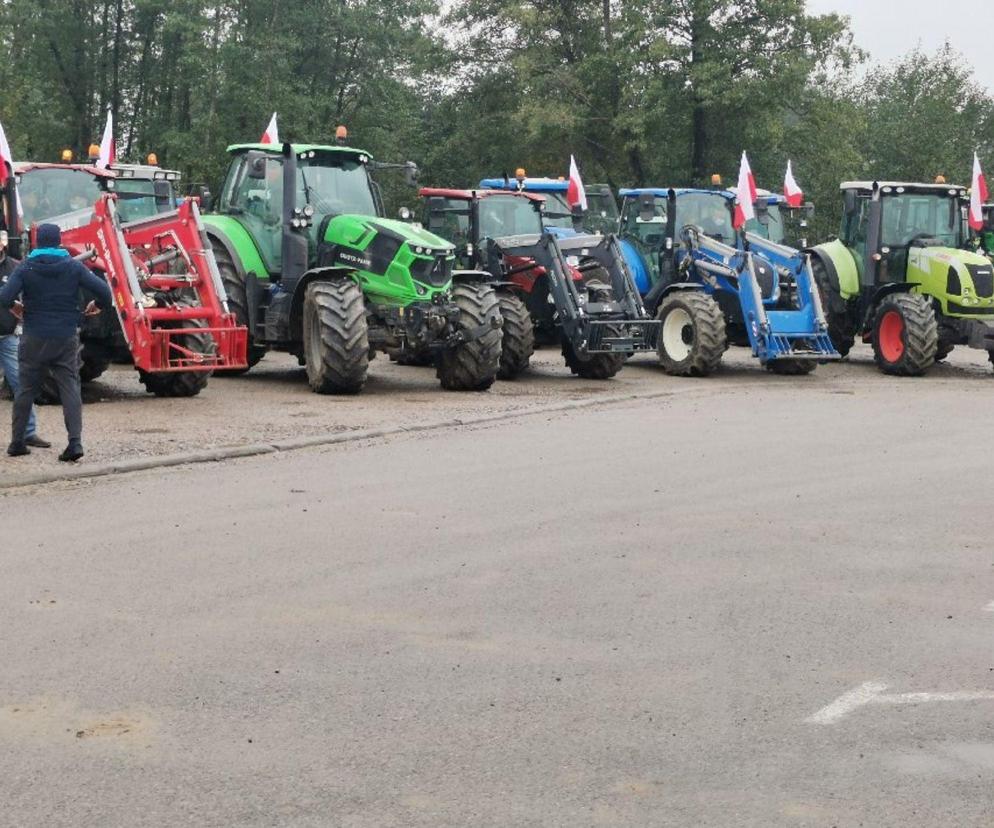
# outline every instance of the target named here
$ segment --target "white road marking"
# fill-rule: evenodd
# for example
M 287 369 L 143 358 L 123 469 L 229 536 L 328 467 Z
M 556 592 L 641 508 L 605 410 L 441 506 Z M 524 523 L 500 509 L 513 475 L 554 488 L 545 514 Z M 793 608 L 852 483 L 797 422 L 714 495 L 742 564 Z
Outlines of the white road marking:
M 870 704 L 892 704 L 897 705 L 939 701 L 967 701 L 994 700 L 994 691 L 919 692 L 898 694 L 883 694 L 888 685 L 878 682 L 866 682 L 840 697 L 805 720 L 809 724 L 834 724 L 858 708 Z

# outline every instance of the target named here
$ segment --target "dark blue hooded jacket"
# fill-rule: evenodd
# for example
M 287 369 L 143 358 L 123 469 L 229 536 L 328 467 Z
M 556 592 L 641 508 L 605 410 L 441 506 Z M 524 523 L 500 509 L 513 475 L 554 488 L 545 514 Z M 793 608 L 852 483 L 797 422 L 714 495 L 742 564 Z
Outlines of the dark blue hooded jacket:
M 16 268 L 0 291 L 0 306 L 9 308 L 20 295 L 24 306 L 23 333 L 28 336 L 49 339 L 64 339 L 74 336 L 81 322 L 80 289 L 85 289 L 93 294 L 99 307 L 106 310 L 112 307 L 113 299 L 108 284 L 62 250 L 47 249 L 35 251 Z

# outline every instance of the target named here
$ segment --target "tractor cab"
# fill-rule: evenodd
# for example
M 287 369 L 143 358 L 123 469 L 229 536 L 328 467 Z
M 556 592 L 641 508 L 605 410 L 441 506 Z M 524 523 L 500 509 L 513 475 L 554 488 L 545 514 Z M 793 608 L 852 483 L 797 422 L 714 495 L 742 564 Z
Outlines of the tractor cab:
M 112 169 L 117 179 L 116 190 L 118 197 L 118 212 L 124 222 L 136 221 L 174 210 L 178 207 L 176 188 L 181 177 L 178 171 L 164 169 L 158 166 L 156 155 L 150 154 L 146 164 L 114 164 Z
M 603 184 L 594 184 L 584 186 L 588 207 L 584 220 L 585 225 L 591 233 L 606 234 L 618 232 L 619 214 L 617 200 L 610 186 Z
M 420 193 L 424 201 L 423 224 L 431 232 L 455 244 L 458 267 L 472 269 L 486 253 L 487 241 L 516 236 L 540 236 L 543 232 L 543 208 L 546 200 L 543 196 L 521 192 L 423 188 Z
M 115 174 L 91 165 L 24 162 L 14 162 L 14 177 L 22 215 L 16 231 L 26 251 L 28 243 L 28 232 L 33 225 L 43 222 L 56 223 L 63 231 L 87 225 L 93 216 L 94 205 L 103 193 L 116 192 Z
M 963 219 L 962 206 L 967 194 L 964 188 L 950 185 L 894 182 L 847 182 L 842 184 L 844 211 L 839 239 L 853 253 L 861 284 L 870 287 L 885 283 L 920 281 L 930 275 L 933 269 L 945 280 L 951 262 L 959 258 L 966 243 L 966 225 Z M 990 297 L 988 290 L 977 295 Z
M 567 201 L 568 181 L 544 177 L 528 177 L 521 175 L 515 179 L 499 178 L 489 178 L 481 180 L 478 186 L 482 189 L 532 193 L 545 196 L 545 207 L 543 215 L 543 225 L 554 234 L 561 237 L 575 234 L 574 214 Z

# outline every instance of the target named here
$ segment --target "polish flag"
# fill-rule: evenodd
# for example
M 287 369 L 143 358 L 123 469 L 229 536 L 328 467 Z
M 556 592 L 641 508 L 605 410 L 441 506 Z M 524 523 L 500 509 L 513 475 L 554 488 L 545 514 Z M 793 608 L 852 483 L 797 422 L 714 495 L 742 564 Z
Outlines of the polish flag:
M 969 226 L 974 230 L 979 232 L 983 227 L 983 212 L 982 207 L 988 197 L 988 190 L 978 157 L 975 152 L 974 160 L 969 212 Z
M 13 171 L 13 162 L 11 150 L 1 123 L 0 125 L 0 159 L 7 163 L 0 163 L 0 188 L 5 185 L 9 177 L 8 164 L 10 165 L 10 170 Z
M 111 110 L 108 109 L 105 127 L 100 146 L 98 159 L 95 166 L 101 169 L 106 169 L 116 162 L 116 148 L 113 133 L 113 119 Z
M 784 194 L 788 206 L 792 208 L 801 207 L 803 202 L 803 193 L 796 181 L 793 174 L 790 160 L 788 159 L 786 174 L 784 184 Z
M 754 178 L 745 152 L 742 153 L 738 182 L 735 190 L 736 202 L 733 220 L 733 227 L 737 230 L 744 226 L 747 221 L 755 217 L 754 203 L 757 198 L 757 190 Z
M 588 204 L 584 188 L 574 156 L 571 154 L 570 162 L 569 179 L 567 193 L 567 202 L 571 208 L 577 205 L 585 212 L 588 208 Z
M 277 124 L 277 114 L 274 112 L 269 123 L 262 136 L 259 143 L 264 144 L 279 144 L 280 142 Z

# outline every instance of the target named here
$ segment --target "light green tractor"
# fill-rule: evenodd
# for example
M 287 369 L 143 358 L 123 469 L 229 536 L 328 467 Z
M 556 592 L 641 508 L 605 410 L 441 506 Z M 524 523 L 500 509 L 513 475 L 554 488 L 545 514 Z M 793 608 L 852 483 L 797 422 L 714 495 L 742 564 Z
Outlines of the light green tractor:
M 968 236 L 964 214 L 966 189 L 942 183 L 846 182 L 841 185 L 845 208 L 839 238 L 811 249 L 813 270 L 820 289 L 832 340 L 838 351 L 846 356 L 858 335 L 872 344 L 877 365 L 886 373 L 905 376 L 920 376 L 936 361 L 945 358 L 957 344 L 987 351 L 994 364 L 994 268 L 989 258 L 967 248 Z
M 231 162 L 215 214 L 204 216 L 207 234 L 234 314 L 250 329 L 249 366 L 259 361 L 268 349 L 290 352 L 305 366 L 311 388 L 318 393 L 358 393 L 366 381 L 369 361 L 378 350 L 396 357 L 433 361 L 442 387 L 453 390 L 486 390 L 496 380 L 501 349 L 501 316 L 490 276 L 482 273 L 454 273 L 454 245 L 412 223 L 384 218 L 381 191 L 369 173 L 374 159 L 363 150 L 343 146 L 246 144 L 228 147 Z M 413 164 L 407 166 L 413 184 Z

